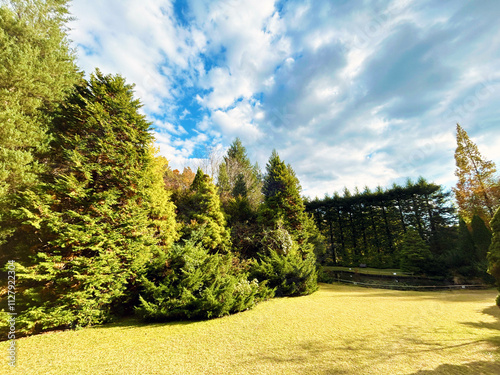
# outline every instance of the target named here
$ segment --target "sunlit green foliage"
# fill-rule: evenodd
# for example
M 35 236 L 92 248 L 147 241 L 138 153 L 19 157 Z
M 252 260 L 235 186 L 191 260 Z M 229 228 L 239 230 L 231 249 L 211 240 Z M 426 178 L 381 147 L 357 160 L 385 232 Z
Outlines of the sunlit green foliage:
M 0 225 L 0 243 L 21 224 L 8 214 L 11 209 L 16 206 L 17 194 L 38 184 L 38 175 L 45 167 L 39 159 L 48 149 L 49 137 L 46 133 L 50 123 L 50 113 L 72 88 L 79 78 L 73 55 L 68 42 L 64 24 L 68 17 L 67 7 L 68 0 L 11 0 L 0 3 Z
M 202 228 L 204 233 L 202 241 L 203 245 L 213 253 L 218 251 L 225 252 L 229 252 L 231 247 L 230 231 L 227 227 L 226 219 L 220 205 L 220 201 L 216 186 L 212 182 L 211 178 L 199 168 L 189 190 L 179 193 L 176 202 L 178 207 L 179 217 L 183 224 L 182 230 L 184 239 L 190 238 L 193 232 Z
M 191 237 L 183 243 L 176 244 L 168 251 L 159 255 L 150 265 L 146 274 L 141 280 L 142 286 L 140 303 L 136 310 L 137 314 L 144 319 L 151 321 L 160 321 L 180 319 L 214 318 L 248 309 L 261 299 L 271 297 L 272 291 L 265 287 L 266 282 L 260 283 L 255 279 L 250 281 L 244 271 L 245 266 L 238 267 L 236 259 L 230 254 L 210 254 L 202 240 L 205 234 L 202 230 L 197 232 L 193 232 Z
M 88 82 L 83 81 L 55 114 L 51 130 L 53 138 L 48 162 L 52 168 L 43 175 L 43 183 L 39 189 L 24 194 L 24 205 L 17 213 L 24 223 L 11 239 L 10 246 L 16 246 L 24 256 L 18 271 L 21 308 L 22 313 L 18 319 L 18 329 L 27 333 L 52 328 L 96 324 L 109 320 L 113 311 L 131 302 L 136 286 L 137 276 L 141 274 L 155 246 L 171 244 L 175 236 L 174 213 L 167 193 L 161 184 L 162 178 L 149 147 L 152 139 L 149 131 L 150 123 L 139 113 L 140 103 L 133 98 L 132 87 L 119 76 L 104 75 L 97 71 Z

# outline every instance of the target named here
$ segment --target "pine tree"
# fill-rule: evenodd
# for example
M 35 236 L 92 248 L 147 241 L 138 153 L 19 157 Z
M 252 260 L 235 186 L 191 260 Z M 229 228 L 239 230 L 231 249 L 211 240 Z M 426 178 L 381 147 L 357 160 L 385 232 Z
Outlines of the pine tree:
M 496 171 L 495 164 L 491 161 L 485 160 L 480 153 L 476 145 L 470 139 L 466 131 L 457 123 L 457 147 L 455 153 L 456 169 L 455 174 L 458 178 L 457 186 L 453 189 L 459 209 L 459 214 L 466 222 L 470 223 L 474 215 L 478 215 L 488 223 L 491 219 L 496 209 L 500 204 L 500 179 L 495 175 Z
M 14 207 L 17 194 L 38 184 L 38 175 L 45 166 L 38 161 L 38 155 L 47 151 L 49 140 L 47 129 L 50 122 L 49 112 L 61 101 L 79 79 L 74 55 L 70 48 L 66 33 L 65 23 L 68 18 L 68 0 L 12 0 L 3 2 L 0 6 L 0 195 L 0 243 L 21 224 L 7 214 Z
M 18 274 L 23 313 L 18 320 L 18 329 L 28 333 L 59 327 L 96 324 L 109 320 L 113 312 L 125 307 L 133 299 L 137 286 L 137 276 L 144 272 L 146 264 L 159 245 L 168 245 L 175 236 L 172 217 L 173 209 L 152 158 L 150 124 L 139 112 L 140 102 L 133 98 L 132 86 L 127 84 L 121 76 L 102 75 L 97 69 L 88 82 L 83 81 L 55 114 L 51 130 L 53 139 L 46 163 L 51 167 L 43 176 L 43 183 L 38 190 L 28 191 L 24 196 L 24 206 L 18 213 L 24 224 L 17 231 L 8 245 L 12 248 L 16 247 L 25 256 L 19 265 Z

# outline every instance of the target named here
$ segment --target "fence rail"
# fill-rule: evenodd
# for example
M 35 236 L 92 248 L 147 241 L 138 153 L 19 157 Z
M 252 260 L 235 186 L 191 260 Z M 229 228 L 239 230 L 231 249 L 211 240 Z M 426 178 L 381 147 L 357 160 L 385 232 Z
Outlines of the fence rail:
M 415 286 L 403 284 L 398 285 L 396 284 L 389 284 L 367 283 L 354 281 L 350 280 L 336 279 L 331 282 L 338 282 L 351 284 L 366 287 L 385 289 L 413 290 L 429 289 L 436 290 L 443 290 L 466 289 L 472 289 L 476 290 L 481 289 L 487 289 L 492 286 L 479 284 L 461 285 L 452 284 L 450 285 L 443 285 L 421 286 Z

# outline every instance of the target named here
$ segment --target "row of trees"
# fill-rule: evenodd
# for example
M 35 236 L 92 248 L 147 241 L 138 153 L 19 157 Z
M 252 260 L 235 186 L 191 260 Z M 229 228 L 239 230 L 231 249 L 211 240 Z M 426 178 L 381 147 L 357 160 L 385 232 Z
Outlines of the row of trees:
M 240 141 L 235 140 L 221 166 L 217 185 L 200 168 L 195 175 L 189 168 L 182 173 L 170 170 L 167 159 L 156 156 L 150 123 L 140 112 L 141 103 L 133 96 L 133 88 L 120 75 L 104 75 L 97 69 L 87 81 L 77 69 L 65 35 L 67 0 L 13 0 L 0 8 L 2 63 L 0 70 L 0 117 L 2 122 L 0 144 L 1 261 L 16 260 L 16 330 L 25 334 L 51 329 L 98 324 L 122 315 L 134 313 L 147 320 L 166 320 L 184 318 L 211 318 L 251 308 L 258 301 L 277 295 L 293 296 L 311 293 L 317 288 L 317 273 L 314 252 L 322 247 L 322 238 L 311 219 L 305 212 L 299 183 L 292 169 L 274 151 L 262 176 L 257 166 L 252 166 Z M 7 319 L 5 310 L 0 316 Z
M 458 182 L 453 190 L 458 208 L 458 216 L 450 192 L 445 192 L 441 186 L 426 181 L 422 178 L 415 183 L 409 180 L 405 186 L 394 185 L 388 189 L 377 188 L 374 192 L 367 188 L 362 192 L 356 189 L 355 195 L 345 188 L 342 196 L 338 193 L 308 202 L 307 210 L 313 213 L 318 226 L 329 241 L 329 253 L 323 262 L 345 265 L 365 264 L 375 267 L 399 267 L 410 272 L 471 277 L 479 277 L 491 281 L 486 272 L 488 268 L 488 254 L 490 250 L 490 274 L 494 275 L 498 267 L 495 263 L 494 247 L 490 248 L 494 227 L 489 224 L 500 204 L 500 182 L 493 162 L 484 159 L 463 128 L 457 123 L 457 148 L 455 154 Z
M 453 235 L 450 229 L 455 219 L 449 193 L 445 193 L 440 186 L 421 179 L 416 183 L 410 181 L 404 186 L 395 185 L 391 188 L 384 190 L 380 187 L 373 192 L 366 188 L 362 193 L 358 191 L 353 195 L 346 189 L 342 197 L 338 194 L 309 202 L 306 207 L 313 213 L 320 227 L 330 240 L 331 250 L 330 254 L 332 263 L 336 264 L 353 265 L 364 263 L 370 266 L 390 268 L 399 266 L 399 257 L 403 236 L 410 231 L 416 231 L 421 238 L 428 243 L 433 254 L 442 255 L 449 249 L 450 239 Z

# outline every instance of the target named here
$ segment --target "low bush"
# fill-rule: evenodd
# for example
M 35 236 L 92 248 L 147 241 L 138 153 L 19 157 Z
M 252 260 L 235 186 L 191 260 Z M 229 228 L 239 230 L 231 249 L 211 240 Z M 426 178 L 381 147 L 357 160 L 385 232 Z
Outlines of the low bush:
M 153 260 L 147 273 L 141 280 L 142 290 L 139 299 L 140 303 L 136 308 L 137 315 L 148 321 L 165 321 L 179 319 L 202 319 L 219 317 L 251 308 L 259 301 L 273 296 L 273 291 L 267 287 L 265 281 L 261 282 L 255 279 L 249 281 L 245 266 L 230 254 L 211 254 L 202 244 L 203 231 L 197 231 L 182 244 L 174 244 L 169 251 L 160 254 Z

